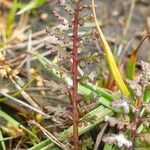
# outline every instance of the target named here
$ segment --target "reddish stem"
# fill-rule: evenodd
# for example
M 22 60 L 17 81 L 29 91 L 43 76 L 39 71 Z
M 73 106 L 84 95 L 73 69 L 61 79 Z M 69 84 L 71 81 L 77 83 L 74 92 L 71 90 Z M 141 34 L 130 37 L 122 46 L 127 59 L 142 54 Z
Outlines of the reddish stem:
M 72 38 L 73 44 L 73 69 L 72 67 L 73 75 L 73 84 L 72 97 L 73 113 L 73 136 L 74 148 L 75 150 L 79 150 L 79 146 L 78 129 L 78 124 L 79 120 L 78 111 L 78 92 L 77 94 L 78 88 L 78 69 L 77 71 L 78 63 L 78 21 L 80 9 L 80 0 L 79 0 L 76 2 L 75 13 L 73 23 L 73 34 Z

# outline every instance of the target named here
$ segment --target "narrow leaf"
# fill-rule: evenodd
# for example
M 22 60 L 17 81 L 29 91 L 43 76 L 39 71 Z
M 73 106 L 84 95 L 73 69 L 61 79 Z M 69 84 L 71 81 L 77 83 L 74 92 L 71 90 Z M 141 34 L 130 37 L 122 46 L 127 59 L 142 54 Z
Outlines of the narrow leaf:
M 110 48 L 100 28 L 98 23 L 96 15 L 95 8 L 94 0 L 92 0 L 92 6 L 94 18 L 96 26 L 98 31 L 100 42 L 101 43 L 106 55 L 106 58 L 112 74 L 113 74 L 115 80 L 120 89 L 124 95 L 129 96 L 129 91 L 127 87 L 122 78 L 117 66 L 114 58 Z
M 2 149 L 2 150 L 6 150 L 6 148 L 5 143 L 3 139 L 3 135 L 1 129 L 0 130 L 0 142 Z
M 34 80 L 36 78 L 34 78 L 32 79 L 21 88 L 21 90 L 19 90 L 15 93 L 11 94 L 11 96 L 16 97 L 21 94 L 21 92 L 27 89 L 31 84 Z M 0 98 L 0 102 L 3 101 L 7 100 L 7 98 L 3 97 L 5 98 Z
M 33 0 L 31 1 L 21 9 L 17 12 L 17 15 L 22 15 L 20 14 L 24 13 L 28 11 L 32 11 L 31 10 L 39 7 L 43 5 L 44 3 L 45 5 L 45 0 Z
M 12 31 L 14 21 L 15 17 L 15 14 L 17 10 L 18 5 L 17 4 L 17 0 L 14 0 L 12 7 L 9 12 L 8 14 L 6 28 L 6 33 L 8 37 L 9 37 Z
M 127 69 L 126 74 L 127 72 L 127 77 L 132 80 L 134 79 L 135 73 L 135 68 L 137 60 L 137 55 L 142 44 L 146 38 L 150 37 L 150 34 L 147 34 L 141 41 L 138 46 L 132 53 L 129 59 L 128 66 L 127 64 Z

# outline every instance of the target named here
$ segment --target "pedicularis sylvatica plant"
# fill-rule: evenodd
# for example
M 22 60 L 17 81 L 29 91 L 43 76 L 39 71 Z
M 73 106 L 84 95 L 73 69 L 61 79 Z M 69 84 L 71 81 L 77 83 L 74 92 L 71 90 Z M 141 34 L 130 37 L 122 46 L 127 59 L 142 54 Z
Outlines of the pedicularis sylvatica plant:
M 60 27 L 56 28 L 53 34 L 63 40 L 63 43 L 67 45 L 68 43 L 68 46 L 64 48 L 66 52 L 63 53 L 61 49 L 57 51 L 59 62 L 68 59 L 66 62 L 71 64 L 67 66 L 68 72 L 72 77 L 72 86 L 67 89 L 68 94 L 69 93 L 72 105 L 72 111 L 73 131 L 72 140 L 74 144 L 74 149 L 79 149 L 80 146 L 78 129 L 79 123 L 79 102 L 80 100 L 78 94 L 78 82 L 82 80 L 79 76 L 78 72 L 80 68 L 79 67 L 82 60 L 78 58 L 79 50 L 81 43 L 86 42 L 86 39 L 90 39 L 93 33 L 91 31 L 86 33 L 86 31 L 82 36 L 79 31 L 79 27 L 84 25 L 85 20 L 91 20 L 93 15 L 89 14 L 84 14 L 82 11 L 86 10 L 90 13 L 92 7 L 88 5 L 83 5 L 83 1 L 82 0 L 74 1 L 76 0 L 71 1 L 71 4 L 70 4 L 63 0 L 59 0 L 58 3 L 61 7 L 63 9 L 69 14 L 69 20 L 68 20 L 63 16 L 60 15 L 58 11 L 53 11 L 53 15 L 63 24 Z M 69 27 L 71 31 L 70 34 L 65 33 L 66 31 L 65 32 L 66 28 L 68 31 Z M 51 34 L 52 31 L 47 31 Z M 97 56 L 97 59 L 99 59 L 99 56 Z M 67 49 L 69 51 L 67 54 Z
M 58 18 L 58 20 L 62 21 L 62 24 L 66 25 L 71 27 L 72 32 L 70 36 L 66 35 L 65 39 L 64 37 L 64 42 L 68 42 L 65 40 L 69 39 L 69 40 L 72 44 L 71 52 L 69 54 L 68 53 L 66 58 L 71 59 L 72 65 L 69 70 L 72 75 L 73 84 L 69 91 L 68 91 L 71 97 L 72 109 L 73 130 L 73 133 L 72 140 L 74 144 L 74 149 L 78 150 L 80 146 L 79 139 L 78 129 L 79 121 L 79 117 L 78 106 L 79 102 L 78 91 L 78 81 L 79 83 L 78 72 L 79 60 L 78 55 L 79 51 L 80 41 L 82 41 L 82 36 L 79 36 L 79 26 L 84 24 L 84 22 L 87 16 L 90 20 L 91 18 L 92 17 L 87 15 L 85 16 L 81 16 L 80 13 L 82 11 L 85 9 L 91 9 L 91 6 L 84 5 L 80 4 L 82 3 L 82 0 L 76 0 L 78 1 L 72 0 L 73 8 L 63 0 L 61 0 L 57 3 L 61 4 L 59 5 L 64 8 L 64 10 L 68 11 L 68 13 L 73 17 L 71 17 L 72 19 L 68 21 L 57 13 L 57 12 L 54 11 L 54 16 Z
M 46 41 L 46 46 L 52 51 L 55 56 L 53 63 L 44 58 L 40 58 L 41 63 L 45 62 L 48 69 L 60 79 L 61 84 L 51 83 L 53 86 L 56 85 L 56 91 L 66 92 L 70 97 L 72 106 L 70 109 L 72 126 L 71 126 L 57 136 L 59 141 L 69 143 L 66 147 L 62 147 L 56 142 L 55 144 L 61 148 L 66 149 L 73 149 L 77 150 L 82 149 L 84 150 L 89 149 L 98 149 L 98 145 L 102 149 L 106 150 L 111 149 L 122 149 L 120 148 L 132 149 L 149 146 L 150 142 L 149 137 L 150 137 L 149 130 L 149 118 L 150 84 L 150 64 L 143 61 L 136 62 L 137 55 L 136 54 L 139 48 L 133 51 L 129 60 L 127 67 L 127 78 L 124 79 L 126 73 L 124 70 L 124 76 L 121 74 L 116 63 L 112 52 L 98 23 L 95 10 L 96 6 L 93 0 L 72 0 L 68 1 L 62 0 L 58 0 L 57 4 L 61 9 L 65 16 L 58 11 L 54 10 L 53 14 L 61 24 L 54 27 L 53 29 L 47 28 L 48 33 L 59 41 L 55 44 L 50 41 Z M 98 42 L 99 40 L 104 52 L 93 49 L 99 49 L 95 45 L 87 48 L 89 49 L 89 54 L 79 55 L 80 51 L 84 51 L 90 43 Z M 114 84 L 111 85 L 112 89 L 119 89 L 114 92 L 109 92 L 106 85 L 103 89 L 105 83 L 110 80 L 104 77 L 108 76 L 109 79 L 108 67 L 110 69 L 110 73 Z M 98 125 L 104 121 L 105 126 L 100 127 L 101 132 L 98 134 L 97 139 L 92 137 L 92 135 L 88 131 L 93 128 L 97 132 L 95 128 Z M 30 149 L 34 149 L 43 148 L 54 141 L 46 140 Z M 87 23 L 95 24 L 95 28 L 87 30 Z M 95 70 L 90 73 L 87 66 L 91 64 Z M 102 62 L 107 61 L 108 65 L 102 66 Z M 138 74 L 136 71 L 135 73 L 136 65 L 139 69 Z M 51 149 L 56 148 L 53 144 Z M 84 5 L 87 3 L 92 5 Z M 82 31 L 81 28 L 86 30 Z M 100 144 L 102 140 L 103 144 Z

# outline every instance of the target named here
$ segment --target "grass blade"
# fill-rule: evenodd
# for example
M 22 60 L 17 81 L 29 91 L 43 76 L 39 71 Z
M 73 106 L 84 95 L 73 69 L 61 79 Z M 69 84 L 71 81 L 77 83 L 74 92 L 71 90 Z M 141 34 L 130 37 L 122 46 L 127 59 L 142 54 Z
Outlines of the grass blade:
M 83 85 L 79 83 L 78 88 L 78 93 L 84 95 L 88 95 L 92 93 L 93 92 L 94 92 L 101 95 L 102 97 L 98 99 L 99 102 L 105 106 L 113 110 L 113 109 L 110 104 L 110 102 L 111 102 L 113 98 L 111 94 L 107 92 L 102 88 L 97 87 L 94 85 L 90 83 L 88 83 L 85 85 Z M 57 70 L 57 67 L 53 68 L 48 68 L 47 69 L 46 64 L 52 64 L 52 62 L 44 57 L 38 54 L 36 55 L 38 55 L 38 59 L 41 64 L 45 69 L 46 67 L 46 70 L 54 75 L 58 78 L 61 78 L 59 70 Z M 63 76 L 65 76 L 65 80 L 68 85 L 70 86 L 72 85 L 72 81 L 71 78 L 66 75 Z
M 86 126 L 83 125 L 82 127 L 79 127 L 79 135 L 85 134 L 84 133 L 89 131 L 95 127 L 95 126 L 104 121 L 104 117 L 107 115 L 111 115 L 110 116 L 114 114 L 115 113 L 111 110 L 103 106 L 100 106 L 98 107 L 87 114 L 88 115 L 96 117 L 96 118 L 93 123 L 88 123 L 88 125 Z M 66 130 L 61 133 L 60 133 L 59 137 L 63 139 L 67 138 L 69 141 L 69 139 L 73 134 L 73 128 L 72 126 L 70 127 Z M 47 140 L 43 141 L 40 143 L 36 145 L 29 149 L 30 150 L 38 150 L 48 146 L 51 142 L 48 138 Z M 81 119 L 82 121 L 82 118 Z
M 111 72 L 112 73 L 117 84 L 120 89 L 124 95 L 129 96 L 129 94 L 130 96 L 129 91 L 127 87 L 122 78 L 117 66 L 114 58 L 110 48 L 100 28 L 98 23 L 96 15 L 95 8 L 94 0 L 92 0 L 92 6 L 94 18 L 96 26 L 98 31 L 100 42 L 101 43 L 106 55 L 107 62 L 108 62 Z
M 132 80 L 134 79 L 135 69 L 136 64 L 137 60 L 137 55 L 140 48 L 142 44 L 146 38 L 150 37 L 150 34 L 147 34 L 141 41 L 137 48 L 133 51 L 129 59 L 129 61 L 127 67 L 126 73 L 128 78 Z
M 105 144 L 103 150 L 112 150 L 113 149 L 113 145 L 111 144 Z
M 2 150 L 6 150 L 6 148 L 5 143 L 3 139 L 3 135 L 1 129 L 0 130 L 0 141 L 2 149 Z
M 16 97 L 20 95 L 21 93 L 22 92 L 29 87 L 34 80 L 36 78 L 34 78 L 32 79 L 21 88 L 21 90 L 19 90 L 15 93 L 11 94 L 12 97 Z M 0 98 L 0 102 L 6 100 L 7 100 L 7 98 Z
M 14 119 L 6 113 L 4 111 L 0 110 L 0 119 L 4 119 L 7 123 L 8 124 L 12 125 L 14 128 L 15 129 L 17 130 L 15 131 L 20 131 L 20 133 L 24 134 L 24 130 L 25 131 L 30 135 L 35 138 L 38 139 L 36 135 L 35 135 L 29 130 L 20 123 Z
M 21 9 L 17 12 L 17 15 L 21 15 L 21 14 L 26 12 L 29 11 L 30 11 L 41 6 L 45 4 L 46 1 L 44 0 L 33 0 L 31 1 Z
M 18 7 L 17 0 L 14 0 L 13 5 L 10 11 L 9 12 L 7 20 L 6 29 L 6 34 L 8 38 L 11 34 L 13 26 L 13 23 L 15 18 L 15 14 L 17 10 Z

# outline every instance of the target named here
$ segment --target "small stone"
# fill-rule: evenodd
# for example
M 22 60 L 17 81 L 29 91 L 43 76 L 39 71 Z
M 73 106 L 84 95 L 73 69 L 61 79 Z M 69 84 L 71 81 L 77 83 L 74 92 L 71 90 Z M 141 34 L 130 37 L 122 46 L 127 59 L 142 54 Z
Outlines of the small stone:
M 46 13 L 42 13 L 40 16 L 40 18 L 44 21 L 48 18 L 48 14 Z

